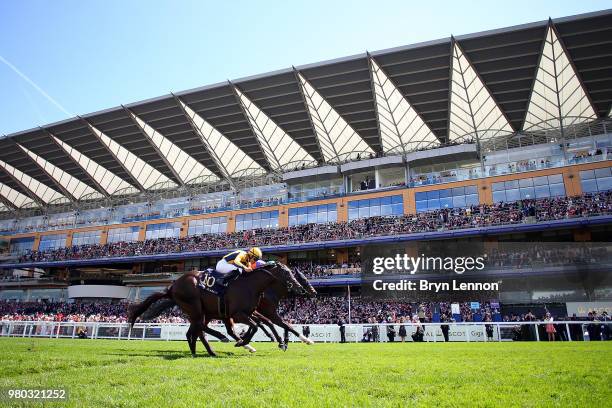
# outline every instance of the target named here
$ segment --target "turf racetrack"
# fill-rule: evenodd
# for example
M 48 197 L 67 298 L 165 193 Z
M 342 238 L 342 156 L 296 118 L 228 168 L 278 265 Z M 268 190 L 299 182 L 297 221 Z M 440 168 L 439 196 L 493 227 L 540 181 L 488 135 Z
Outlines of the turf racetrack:
M 282 406 L 477 406 L 611 406 L 612 342 L 524 343 L 316 344 L 312 346 L 291 343 L 287 352 L 280 351 L 272 343 L 253 343 L 259 352 L 251 354 L 230 344 L 211 343 L 220 356 L 211 359 L 201 354 L 195 359 L 190 356 L 185 342 L 88 340 L 11 339 L 1 338 L 0 343 L 0 387 L 7 388 L 66 388 L 69 394 L 66 406 L 124 406 L 129 407 L 152 406 Z M 20 405 L 5 399 L 0 404 Z M 51 406 L 65 405 L 54 401 Z M 198 344 L 199 353 L 203 351 L 202 345 Z

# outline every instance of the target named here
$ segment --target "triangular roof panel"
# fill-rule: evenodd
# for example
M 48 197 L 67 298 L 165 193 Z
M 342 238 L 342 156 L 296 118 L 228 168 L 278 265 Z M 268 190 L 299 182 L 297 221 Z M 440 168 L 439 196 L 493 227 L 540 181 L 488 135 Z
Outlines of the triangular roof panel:
M 50 187 L 41 183 L 27 174 L 7 163 L 1 160 L 0 161 L 0 166 L 20 183 L 25 188 L 26 188 L 45 204 L 52 202 L 69 202 L 70 200 L 62 194 L 56 191 Z
M 264 169 L 241 149 L 235 144 L 222 134 L 187 105 L 179 99 L 179 102 L 192 122 L 219 168 L 224 169 L 229 178 L 246 176 L 255 173 L 265 173 Z
M 316 162 L 314 158 L 307 152 L 243 93 L 236 86 L 235 88 L 237 95 L 242 105 L 253 130 L 268 161 L 273 169 L 279 171 L 300 166 L 304 164 L 311 164 Z
M 501 135 L 511 134 L 513 130 L 505 116 L 494 100 L 486 87 L 457 42 L 453 41 L 453 57 L 451 79 L 451 87 L 449 121 L 449 141 L 459 141 L 465 139 L 470 139 L 482 141 Z
M 379 121 L 382 146 L 385 153 L 402 154 L 406 152 L 439 144 L 439 141 L 427 125 L 379 66 L 374 59 L 371 59 L 371 65 L 377 111 Z
M 596 114 L 564 49 L 552 25 L 549 25 L 532 91 L 531 97 L 523 128 L 525 130 L 542 130 L 555 129 L 596 119 Z
M 324 157 L 327 162 L 340 162 L 356 158 L 357 155 L 372 154 L 375 153 L 370 147 L 357 133 L 349 124 L 317 91 L 305 78 L 305 77 L 298 72 L 297 74 L 321 150 Z
M 132 176 L 146 189 L 150 189 L 173 186 L 177 185 L 167 177 L 121 145 L 95 127 L 90 125 L 92 131 Z
M 139 190 L 137 189 L 127 182 L 94 161 L 58 138 L 54 136 L 52 136 L 56 143 L 82 167 L 92 178 L 96 180 L 105 191 L 110 195 L 120 192 L 122 194 L 136 193 Z
M 188 154 L 182 149 L 145 122 L 136 115 L 130 112 L 137 124 L 162 154 L 184 184 L 195 182 L 210 181 L 219 181 L 218 177 L 198 161 Z

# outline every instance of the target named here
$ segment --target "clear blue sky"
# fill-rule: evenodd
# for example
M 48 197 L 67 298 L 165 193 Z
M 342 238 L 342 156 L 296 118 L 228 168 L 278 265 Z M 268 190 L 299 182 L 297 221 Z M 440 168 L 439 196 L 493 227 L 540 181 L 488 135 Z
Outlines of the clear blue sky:
M 349 55 L 457 35 L 610 8 L 612 1 L 559 0 L 551 1 L 343 1 L 194 1 L 122 0 L 88 1 L 46 0 L 1 0 L 0 8 L 0 134 L 7 134 L 86 113 L 186 89 L 275 70 Z M 61 106 L 63 110 L 10 68 L 2 59 L 9 62 Z

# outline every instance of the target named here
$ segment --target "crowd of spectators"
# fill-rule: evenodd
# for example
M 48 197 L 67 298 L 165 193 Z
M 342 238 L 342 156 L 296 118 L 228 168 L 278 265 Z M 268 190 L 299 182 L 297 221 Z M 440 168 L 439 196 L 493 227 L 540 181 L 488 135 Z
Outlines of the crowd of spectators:
M 347 275 L 359 273 L 361 272 L 361 264 L 357 262 L 338 264 L 322 264 L 314 262 L 303 261 L 299 262 L 294 261 L 289 263 L 289 265 L 292 269 L 302 273 L 309 278 L 321 278 L 330 277 L 334 275 Z
M 459 303 L 459 314 L 453 314 L 450 302 L 432 302 L 374 301 L 356 296 L 351 299 L 351 312 L 349 316 L 349 299 L 344 296 L 325 296 L 314 299 L 298 298 L 284 300 L 279 307 L 279 314 L 286 320 L 294 324 L 336 324 L 342 328 L 346 323 L 370 325 L 388 324 L 384 330 L 379 326 L 372 326 L 365 332 L 363 341 L 379 341 L 380 331 L 386 330 L 391 342 L 397 327 L 402 341 L 406 335 L 406 324 L 417 325 L 417 334 L 423 334 L 421 323 L 441 323 L 443 329 L 448 329 L 448 324 L 456 321 L 469 322 L 484 322 L 488 337 L 493 339 L 493 326 L 485 323 L 492 322 L 517 323 L 510 326 L 512 339 L 516 341 L 532 341 L 547 335 L 549 340 L 568 340 L 570 336 L 574 340 L 584 340 L 584 334 L 579 326 L 554 323 L 560 321 L 583 321 L 590 322 L 585 327 L 591 340 L 612 340 L 612 320 L 606 312 L 590 311 L 587 317 L 579 318 L 575 315 L 554 317 L 544 306 L 540 315 L 536 315 L 531 311 L 501 315 L 498 303 L 487 302 L 479 303 L 478 309 L 473 309 L 471 303 Z M 16 302 L 0 301 L 0 322 L 24 321 L 50 323 L 54 322 L 85 323 L 105 322 L 110 323 L 126 323 L 128 303 L 80 302 L 76 303 L 54 302 Z M 187 323 L 185 316 L 176 307 L 151 321 L 155 323 Z M 544 322 L 536 327 L 524 322 Z M 81 326 L 79 336 L 87 331 L 86 326 Z M 422 337 L 416 340 L 413 335 L 413 341 L 423 341 Z M 41 325 L 37 330 L 45 329 Z
M 387 236 L 454 229 L 459 229 L 521 223 L 527 221 L 533 222 L 599 215 L 612 213 L 612 191 L 573 197 L 561 197 L 532 200 L 522 200 L 510 203 L 483 204 L 465 208 L 443 209 L 411 215 L 388 217 L 379 216 L 359 219 L 348 222 L 300 225 L 276 229 L 260 229 L 230 233 L 195 235 L 182 238 L 164 238 L 141 241 L 121 242 L 103 245 L 85 245 L 39 251 L 30 251 L 20 257 L 20 262 L 36 262 L 132 256 L 225 249 L 242 248 L 252 246 L 266 246 L 348 239 L 357 239 L 378 236 Z

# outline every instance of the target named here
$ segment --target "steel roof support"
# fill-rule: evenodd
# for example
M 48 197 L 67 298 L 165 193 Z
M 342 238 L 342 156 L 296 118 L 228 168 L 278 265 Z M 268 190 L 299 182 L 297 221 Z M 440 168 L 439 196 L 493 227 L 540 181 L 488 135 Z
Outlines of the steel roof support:
M 139 131 L 146 140 L 151 147 L 153 148 L 163 161 L 168 169 L 172 174 L 176 181 L 181 187 L 185 187 L 185 182 L 180 176 L 176 170 L 168 160 L 167 158 L 160 150 L 146 133 L 145 131 L 136 120 L 134 117 L 135 115 L 131 110 L 123 105 L 121 105 L 131 120 L 139 130 Z
M 216 153 L 207 142 L 206 138 L 198 128 L 193 120 L 183 106 L 183 101 L 179 97 L 172 93 L 172 95 L 183 114 L 187 119 L 194 133 L 199 136 L 205 148 L 209 154 L 213 159 L 218 168 L 221 172 L 224 179 L 228 181 L 234 190 L 238 190 L 233 179 L 232 178 L 224 164 Z
M 48 130 L 44 128 L 39 127 L 49 138 L 53 143 L 63 151 L 64 151 L 71 161 L 79 167 L 91 182 L 96 188 L 96 190 L 108 198 L 109 194 L 100 184 L 95 178 L 91 176 L 89 172 L 83 167 L 79 161 L 74 159 L 71 155 L 67 153 L 63 147 L 55 140 L 55 136 Z
M 87 126 L 90 131 L 99 142 L 105 149 L 130 177 L 134 186 L 138 188 L 141 192 L 145 192 L 146 190 L 142 184 L 137 179 L 129 170 L 124 164 L 110 149 L 100 138 L 93 130 L 93 125 L 85 119 L 80 116 L 77 117 Z

